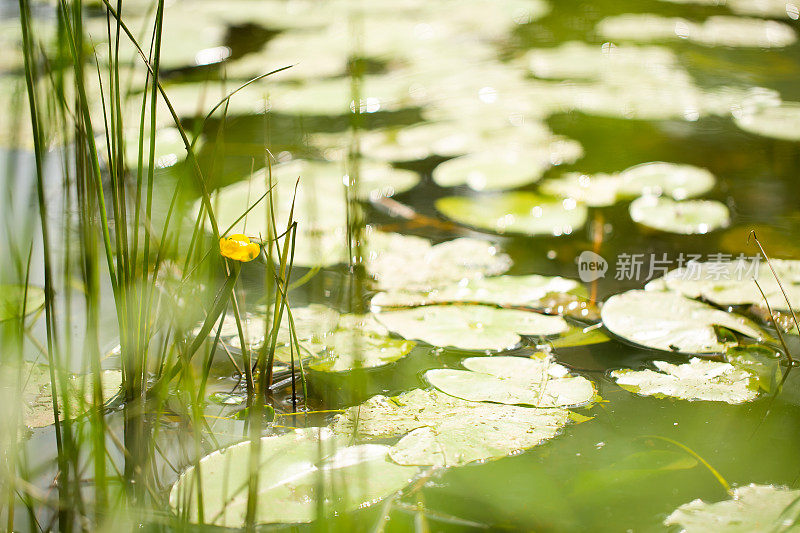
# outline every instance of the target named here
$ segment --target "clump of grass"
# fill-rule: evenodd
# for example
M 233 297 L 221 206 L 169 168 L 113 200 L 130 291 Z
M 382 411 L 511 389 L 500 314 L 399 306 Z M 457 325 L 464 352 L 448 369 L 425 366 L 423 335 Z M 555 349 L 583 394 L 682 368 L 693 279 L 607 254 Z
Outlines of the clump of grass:
M 28 109 L 33 135 L 38 211 L 38 236 L 43 267 L 46 343 L 37 347 L 46 358 L 49 370 L 56 449 L 56 472 L 51 481 L 58 497 L 38 489 L 23 443 L 18 440 L 21 419 L 2 417 L 2 497 L 7 530 L 18 529 L 18 506 L 25 508 L 29 529 L 97 530 L 125 516 L 133 522 L 180 526 L 180 517 L 168 516 L 160 467 L 172 464 L 159 444 L 169 429 L 162 424 L 166 412 L 183 409 L 192 426 L 190 442 L 181 448 L 185 457 L 201 458 L 207 439 L 215 440 L 205 415 L 205 392 L 217 348 L 222 320 L 230 309 L 242 334 L 243 295 L 236 284 L 243 264 L 220 256 L 219 243 L 229 230 L 219 227 L 204 172 L 196 156 L 196 142 L 205 122 L 243 87 L 279 70 L 264 74 L 237 88 L 209 110 L 193 134 L 183 126 L 159 78 L 165 0 L 154 0 L 151 42 L 140 43 L 126 24 L 122 1 L 105 1 L 107 58 L 101 61 L 84 31 L 84 8 L 80 0 L 59 0 L 56 6 L 57 41 L 53 58 L 37 40 L 31 1 L 19 0 Z M 243 342 L 243 378 L 250 406 L 248 425 L 256 460 L 269 395 L 279 328 L 284 315 L 288 317 L 295 353 L 299 353 L 288 298 L 297 225 L 292 218 L 278 222 L 272 209 L 260 259 L 265 265 L 268 304 L 264 347 L 251 355 Z M 166 213 L 156 213 L 156 136 L 159 101 L 165 104 L 186 149 L 189 174 L 174 183 Z M 18 408 L 25 384 L 19 373 L 32 341 L 24 307 L 15 319 L 1 323 L 4 349 L 0 379 L 12 378 L 14 403 Z M 100 378 L 104 356 L 100 342 L 111 302 L 123 386 L 115 402 L 104 395 Z M 29 286 L 32 247 L 22 246 L 36 234 L 32 228 L 23 236 L 8 231 L 9 269 L 1 278 Z M 53 213 L 46 194 L 54 177 L 46 173 L 46 161 L 55 150 L 62 162 L 60 180 L 64 213 Z M 85 381 L 91 401 L 78 412 L 72 412 L 68 394 L 70 370 L 94 375 Z M 203 209 L 187 224 L 180 192 L 189 178 L 201 196 Z M 128 54 L 144 67 L 142 78 L 124 79 Z M 81 355 L 74 353 L 72 338 L 79 327 L 84 338 Z M 250 494 L 254 510 L 257 497 L 257 471 L 255 467 Z M 295 364 L 292 360 L 293 407 L 297 409 Z M 126 146 L 137 146 L 136 161 L 126 158 Z M 306 390 L 303 369 L 297 357 L 304 398 Z M 271 183 L 258 201 L 270 201 Z M 98 86 L 101 103 L 89 101 Z M 113 404 L 122 407 L 110 417 L 107 411 Z M 244 217 L 255 206 L 241 206 Z M 191 332 L 198 319 L 199 331 Z

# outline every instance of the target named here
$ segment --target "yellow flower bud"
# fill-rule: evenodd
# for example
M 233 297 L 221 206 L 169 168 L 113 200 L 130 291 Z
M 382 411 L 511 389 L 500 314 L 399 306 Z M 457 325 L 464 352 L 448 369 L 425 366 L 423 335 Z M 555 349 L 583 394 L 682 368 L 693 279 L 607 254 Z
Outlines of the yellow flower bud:
M 256 258 L 260 252 L 260 246 L 256 243 L 251 243 L 250 239 L 245 235 L 241 234 L 235 234 L 220 239 L 220 251 L 222 256 L 241 262 L 248 262 Z

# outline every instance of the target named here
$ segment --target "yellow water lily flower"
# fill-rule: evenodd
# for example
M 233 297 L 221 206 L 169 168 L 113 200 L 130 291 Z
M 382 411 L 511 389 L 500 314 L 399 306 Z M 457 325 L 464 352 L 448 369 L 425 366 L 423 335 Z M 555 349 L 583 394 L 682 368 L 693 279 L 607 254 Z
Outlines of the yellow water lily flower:
M 260 246 L 256 243 L 252 243 L 246 235 L 242 234 L 235 234 L 220 239 L 220 250 L 222 256 L 241 262 L 248 262 L 256 258 L 260 252 Z

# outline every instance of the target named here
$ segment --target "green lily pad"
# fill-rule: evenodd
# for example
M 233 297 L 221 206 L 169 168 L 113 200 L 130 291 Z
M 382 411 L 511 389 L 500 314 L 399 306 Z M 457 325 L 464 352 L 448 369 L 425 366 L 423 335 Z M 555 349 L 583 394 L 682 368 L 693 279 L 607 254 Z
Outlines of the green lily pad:
M 684 39 L 707 46 L 746 47 L 766 48 L 787 46 L 795 42 L 797 38 L 793 29 L 788 25 L 774 21 L 752 18 L 725 16 L 713 16 L 700 23 L 681 18 L 670 18 L 649 14 L 625 14 L 604 19 L 597 26 L 598 33 L 606 38 L 617 40 L 648 41 Z
M 677 59 L 674 53 L 667 48 L 655 46 L 643 46 L 627 45 L 617 46 L 610 43 L 598 44 L 589 44 L 579 41 L 570 41 L 556 47 L 530 50 L 525 57 L 529 69 L 537 78 L 556 79 L 596 79 L 614 75 L 637 75 L 646 70 L 677 68 Z
M 447 217 L 462 224 L 499 233 L 514 233 L 532 235 L 546 235 L 555 236 L 568 235 L 584 226 L 588 212 L 586 207 L 572 199 L 561 199 L 539 195 L 528 192 L 512 192 L 497 195 L 482 197 L 450 196 L 436 200 L 436 208 Z
M 501 252 L 497 246 L 488 241 L 469 238 L 460 238 L 433 245 L 426 239 L 392 233 L 375 232 L 367 232 L 365 265 L 367 270 L 376 281 L 377 288 L 384 290 L 401 289 L 425 291 L 438 286 L 465 280 L 500 274 L 509 269 L 512 263 L 509 256 Z
M 757 262 L 750 260 L 741 260 L 710 262 L 690 262 L 686 266 L 670 271 L 664 276 L 648 283 L 646 290 L 668 290 L 678 292 L 690 298 L 701 298 L 723 307 L 727 306 L 764 303 L 763 291 L 771 308 L 780 311 L 789 311 L 790 306 L 795 309 L 800 309 L 800 261 L 773 259 L 771 263 L 783 287 L 783 292 L 766 262 Z M 784 295 L 784 291 L 790 303 L 788 305 Z
M 696 26 L 686 19 L 674 17 L 664 17 L 652 14 L 635 13 L 637 14 L 625 14 L 603 18 L 595 28 L 599 35 L 607 39 L 644 42 L 688 38 L 689 31 Z
M 665 526 L 678 526 L 687 533 L 700 533 L 710 531 L 721 533 L 747 533 L 761 531 L 797 531 L 798 509 L 797 502 L 800 497 L 800 491 L 771 485 L 761 485 L 752 484 L 736 488 L 731 491 L 730 499 L 714 503 L 707 503 L 699 499 L 694 500 L 679 507 L 668 516 L 664 522 Z
M 568 326 L 562 317 L 510 309 L 499 309 L 492 307 L 477 305 L 435 305 L 409 309 L 386 311 L 377 315 L 378 320 L 391 331 L 407 339 L 417 339 L 435 346 L 452 347 L 467 350 L 483 350 L 500 351 L 513 348 L 519 345 L 521 341 L 520 335 L 553 335 L 567 330 Z
M 392 460 L 401 465 L 433 466 L 448 467 L 464 465 L 472 462 L 505 457 L 536 446 L 555 437 L 566 421 L 562 410 L 528 409 L 511 413 L 498 409 L 476 409 L 473 413 L 463 414 L 457 419 L 451 417 L 435 427 L 423 427 L 413 431 L 401 439 L 389 452 Z
M 315 370 L 331 372 L 340 372 L 363 368 L 373 368 L 383 366 L 405 357 L 415 346 L 414 342 L 391 338 L 387 329 L 378 322 L 373 315 L 342 315 L 337 329 L 317 342 L 305 344 L 307 350 L 317 354 L 317 358 L 309 366 Z
M 756 2 L 749 0 L 727 0 L 726 4 L 729 9 L 735 13 L 739 14 L 750 15 L 767 18 L 787 18 L 793 20 L 797 20 L 800 15 L 800 11 L 797 5 L 787 0 L 760 0 Z
M 460 302 L 491 304 L 505 306 L 517 306 L 540 307 L 540 300 L 550 293 L 563 293 L 579 289 L 581 286 L 579 282 L 567 278 L 535 275 L 524 276 L 501 276 L 471 279 L 462 282 L 439 286 L 423 291 L 396 289 L 386 292 L 379 293 L 371 300 L 371 305 L 375 307 L 411 307 L 425 305 Z
M 374 368 L 394 362 L 407 355 L 415 346 L 414 342 L 390 338 L 388 330 L 371 315 L 341 314 L 323 305 L 313 304 L 291 309 L 295 332 L 299 345 L 299 350 L 293 343 L 289 325 L 288 312 L 284 312 L 276 343 L 275 360 L 287 364 L 310 358 L 309 367 L 315 370 L 327 372 L 342 372 L 360 368 Z M 258 313 L 249 313 L 241 321 L 248 349 L 252 351 L 260 349 L 263 345 L 267 317 Z M 240 349 L 241 344 L 234 316 L 227 315 L 220 333 L 221 341 L 236 349 Z M 214 338 L 217 332 L 214 328 L 208 337 Z
M 582 377 L 571 377 L 565 367 L 556 363 L 551 356 L 541 354 L 531 358 L 510 356 L 467 358 L 461 363 L 469 370 L 437 369 L 427 371 L 425 377 L 434 387 L 449 395 L 469 401 L 485 401 L 513 405 L 520 404 L 544 408 L 577 406 L 590 402 L 595 395 L 594 387 L 590 381 Z
M 689 39 L 700 44 L 708 46 L 775 48 L 788 46 L 796 42 L 797 38 L 795 31 L 788 25 L 780 22 L 755 18 L 728 16 L 714 16 L 706 19 L 697 29 L 690 32 Z
M 748 132 L 767 137 L 790 141 L 800 141 L 800 102 L 787 102 L 777 106 L 773 106 L 758 108 L 753 111 L 745 111 L 734 114 L 734 121 L 740 128 Z
M 16 318 L 20 318 L 24 307 L 26 316 L 40 309 L 45 304 L 45 293 L 43 289 L 39 287 L 31 286 L 26 287 L 22 285 L 0 285 L 0 322 Z
M 602 322 L 610 332 L 632 343 L 654 349 L 666 351 L 703 354 L 722 353 L 735 343 L 719 340 L 714 326 L 720 326 L 759 340 L 763 334 L 753 322 L 739 315 L 722 311 L 711 306 L 685 297 L 679 293 L 638 290 L 632 290 L 611 297 L 606 301 L 601 310 Z
M 501 458 L 535 446 L 556 436 L 559 430 L 567 424 L 569 411 L 562 409 L 546 409 L 466 401 L 432 390 L 413 389 L 396 397 L 374 396 L 362 404 L 350 408 L 336 419 L 333 430 L 340 434 L 367 439 L 375 439 L 404 436 L 390 451 L 390 455 L 396 463 L 418 465 L 457 466 L 476 461 Z
M 541 183 L 539 190 L 548 195 L 563 198 L 571 198 L 580 203 L 594 207 L 610 206 L 617 202 L 619 190 L 622 184 L 618 176 L 600 173 L 589 175 L 575 172 L 565 174 L 558 178 L 547 180 Z
M 48 366 L 25 362 L 21 375 L 23 384 L 22 391 L 22 397 L 24 406 L 23 419 L 24 424 L 30 428 L 40 428 L 54 424 L 51 381 Z M 58 398 L 60 406 L 60 420 L 64 420 L 65 398 L 68 403 L 71 418 L 76 418 L 86 413 L 89 408 L 93 406 L 93 381 L 98 378 L 93 374 L 85 375 L 70 375 L 67 379 L 67 390 L 65 394 L 59 390 Z M 114 370 L 103 371 L 99 377 L 103 394 L 104 401 L 108 400 L 119 392 L 122 382 L 122 373 Z M 11 373 L 5 376 L 10 377 Z
M 699 196 L 708 192 L 714 187 L 716 179 L 708 170 L 690 165 L 661 162 L 650 162 L 631 167 L 620 173 L 621 184 L 620 193 L 632 196 L 647 195 L 670 196 L 676 200 L 681 200 Z
M 652 196 L 642 196 L 631 203 L 629 209 L 631 218 L 636 222 L 647 227 L 661 231 L 672 233 L 689 235 L 694 234 L 704 234 L 728 226 L 730 222 L 730 213 L 726 205 L 718 201 L 712 200 L 693 200 L 675 201 L 668 198 Z
M 692 358 L 689 363 L 676 365 L 661 361 L 652 362 L 659 371 L 647 370 L 636 371 L 627 369 L 612 371 L 611 376 L 620 387 L 643 396 L 670 397 L 688 400 L 719 401 L 734 404 L 742 403 L 754 400 L 758 394 L 758 388 L 752 374 L 729 363 L 723 363 Z
M 573 147 L 568 144 L 561 143 L 536 149 L 527 148 L 523 149 L 488 149 L 445 161 L 436 167 L 433 172 L 433 180 L 442 187 L 451 187 L 459 185 L 466 185 L 475 190 L 482 191 L 492 191 L 515 188 L 538 181 L 555 160 L 571 163 L 583 154 L 580 145 Z
M 397 465 L 387 460 L 388 447 L 374 444 L 345 447 L 345 441 L 325 428 L 308 428 L 277 436 L 262 437 L 260 444 L 257 491 L 258 495 L 255 523 L 302 523 L 315 521 L 319 505 L 327 513 L 350 511 L 373 504 L 403 488 L 415 477 L 418 469 Z M 200 480 L 196 479 L 194 465 L 182 473 L 170 491 L 170 505 L 178 513 L 185 514 L 190 522 L 234 528 L 244 527 L 246 523 L 248 483 L 254 472 L 250 466 L 251 442 L 246 441 L 203 457 L 199 462 Z M 203 503 L 203 516 L 198 513 L 198 483 Z
M 335 330 L 340 319 L 339 312 L 317 303 L 304 307 L 291 308 L 291 312 L 296 335 L 299 340 L 317 340 L 321 339 Z M 262 346 L 267 325 L 265 313 L 254 312 L 241 316 L 241 323 L 247 348 L 251 350 L 257 350 Z M 227 314 L 224 320 L 220 336 L 222 341 L 235 348 L 241 349 L 241 342 L 234 314 Z M 293 340 L 290 332 L 288 312 L 284 311 L 276 342 L 280 345 L 289 343 Z M 216 334 L 216 327 L 211 330 L 209 336 L 213 339 Z M 199 333 L 199 325 L 194 331 Z

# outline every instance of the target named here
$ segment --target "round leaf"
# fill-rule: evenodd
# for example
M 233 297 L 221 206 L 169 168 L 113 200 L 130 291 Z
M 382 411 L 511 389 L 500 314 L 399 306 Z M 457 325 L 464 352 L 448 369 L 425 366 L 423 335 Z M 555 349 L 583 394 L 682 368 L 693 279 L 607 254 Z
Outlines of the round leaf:
M 548 355 L 531 358 L 504 356 L 505 357 L 469 358 L 464 360 L 462 365 L 469 370 L 437 369 L 427 371 L 425 377 L 435 387 L 445 393 L 468 401 L 486 401 L 505 404 L 520 404 L 541 407 L 561 407 L 581 405 L 590 402 L 594 396 L 594 388 L 590 381 L 582 377 L 570 377 L 566 368 L 556 363 Z
M 520 335 L 554 335 L 567 330 L 568 326 L 562 317 L 544 315 L 533 312 L 496 308 L 478 305 L 435 305 L 404 310 L 397 310 L 382 312 L 376 316 L 389 330 L 407 339 L 417 339 L 435 346 L 452 347 L 467 350 L 488 350 L 499 351 L 514 348 L 522 341 Z
M 758 391 L 752 374 L 730 364 L 692 358 L 688 364 L 675 365 L 662 361 L 654 361 L 653 363 L 659 371 L 647 370 L 635 371 L 626 369 L 613 371 L 611 375 L 620 387 L 635 393 L 646 396 L 666 396 L 689 400 L 719 401 L 735 404 L 751 401 L 757 397 Z
M 695 200 L 675 201 L 667 198 L 652 196 L 643 196 L 633 201 L 629 208 L 630 216 L 635 222 L 656 230 L 679 234 L 704 234 L 729 225 L 730 221 L 730 213 L 728 209 L 723 203 L 712 200 Z
M 759 340 L 762 334 L 755 324 L 743 317 L 722 311 L 711 306 L 685 297 L 678 293 L 637 290 L 633 290 L 610 297 L 602 307 L 601 314 L 604 325 L 610 332 L 632 343 L 659 350 L 687 353 L 723 353 L 732 343 L 719 341 L 714 326 L 721 326 Z
M 572 199 L 560 199 L 543 196 L 528 192 L 513 192 L 493 196 L 481 197 L 449 196 L 436 201 L 436 208 L 447 217 L 462 224 L 499 233 L 515 233 L 533 235 L 549 235 L 554 236 L 569 235 L 583 226 L 587 217 L 587 208 Z
M 353 510 L 373 504 L 401 489 L 413 479 L 418 469 L 396 465 L 387 460 L 388 447 L 374 444 L 346 447 L 343 439 L 336 438 L 330 430 L 323 428 L 307 428 L 282 435 L 261 438 L 257 492 L 256 523 L 295 523 L 310 522 L 317 518 L 318 503 L 327 513 Z M 203 457 L 199 462 L 200 480 L 196 479 L 194 465 L 182 473 L 171 489 L 170 504 L 177 512 L 186 514 L 191 523 L 201 522 L 198 510 L 198 482 L 202 493 L 203 509 L 202 523 L 238 529 L 246 525 L 248 483 L 254 472 L 250 466 L 251 442 L 246 441 Z M 320 495 L 318 488 L 325 489 Z

